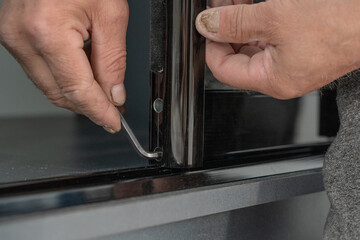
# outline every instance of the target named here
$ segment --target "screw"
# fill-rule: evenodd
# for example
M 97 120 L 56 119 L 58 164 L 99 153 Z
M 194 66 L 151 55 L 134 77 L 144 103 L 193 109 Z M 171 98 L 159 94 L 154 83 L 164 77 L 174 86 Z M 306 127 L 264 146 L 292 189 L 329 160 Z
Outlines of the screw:
M 163 111 L 163 100 L 159 98 L 158 98 L 154 101 L 153 106 L 153 108 L 155 112 L 160 113 Z

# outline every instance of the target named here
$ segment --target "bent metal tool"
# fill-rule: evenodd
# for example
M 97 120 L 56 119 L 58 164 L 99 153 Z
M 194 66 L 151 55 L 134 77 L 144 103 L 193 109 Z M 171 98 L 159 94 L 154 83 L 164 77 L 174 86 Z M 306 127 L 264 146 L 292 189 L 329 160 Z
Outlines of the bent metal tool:
M 127 123 L 123 115 L 119 112 L 121 120 L 122 127 L 125 131 L 130 141 L 134 147 L 137 152 L 143 157 L 147 159 L 153 159 L 159 161 L 160 161 L 161 158 L 163 154 L 161 151 L 149 152 L 148 152 L 143 148 L 139 142 L 131 129 Z

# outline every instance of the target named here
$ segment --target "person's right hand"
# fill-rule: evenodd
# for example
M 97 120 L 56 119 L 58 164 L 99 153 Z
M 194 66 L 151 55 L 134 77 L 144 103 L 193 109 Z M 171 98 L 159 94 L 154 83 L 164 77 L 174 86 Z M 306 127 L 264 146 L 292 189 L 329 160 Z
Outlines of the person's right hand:
M 286 99 L 298 97 L 320 88 L 348 73 L 360 68 L 360 23 L 358 14 L 360 10 L 360 2 L 356 0 L 343 1 L 339 0 L 285 0 L 271 0 L 256 4 L 252 4 L 253 0 L 212 0 L 212 8 L 206 10 L 199 14 L 196 22 L 198 31 L 208 39 L 206 53 L 207 63 L 210 69 L 218 80 L 228 85 L 241 89 L 251 90 L 281 99 Z
M 114 105 L 121 106 L 125 101 L 125 88 L 123 83 L 126 66 L 126 34 L 129 12 L 127 0 L 4 0 L 0 12 L 0 41 L 17 60 L 21 65 L 29 77 L 43 92 L 50 101 L 56 105 L 85 115 L 111 133 L 119 132 L 121 128 L 119 112 Z M 91 39 L 91 58 L 90 63 L 83 48 L 85 40 Z

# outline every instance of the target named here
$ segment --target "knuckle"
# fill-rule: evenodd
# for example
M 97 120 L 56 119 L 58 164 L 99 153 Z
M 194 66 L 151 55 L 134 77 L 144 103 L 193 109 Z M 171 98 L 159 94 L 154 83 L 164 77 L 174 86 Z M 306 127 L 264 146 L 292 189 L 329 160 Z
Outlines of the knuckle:
M 44 93 L 47 98 L 50 102 L 56 106 L 63 108 L 66 106 L 66 102 L 67 102 L 65 98 L 61 93 L 57 91 L 53 92 L 49 91 L 45 91 Z
M 89 117 L 91 120 L 100 125 L 104 125 L 105 121 L 107 117 L 107 112 L 111 109 L 111 104 L 105 96 L 93 94 L 92 93 L 93 84 L 95 84 L 95 79 L 92 83 L 84 82 L 62 87 L 61 92 L 66 99 L 73 103 L 75 107 L 85 115 Z M 89 97 L 91 93 L 93 96 Z M 88 100 L 91 98 L 91 101 Z
M 84 115 L 88 116 L 91 120 L 100 125 L 104 125 L 107 117 L 107 113 L 111 110 L 111 104 L 107 99 L 100 96 L 95 96 L 91 97 L 92 101 L 89 101 L 89 94 L 91 94 L 91 90 L 94 80 L 92 84 L 86 83 L 82 83 L 61 88 L 61 91 L 65 98 L 74 104 Z
M 211 70 L 212 72 L 212 74 L 216 80 L 217 79 L 219 82 L 224 83 L 225 83 L 225 80 L 223 76 L 225 75 L 221 74 L 221 72 L 215 69 L 216 70 Z
M 35 42 L 35 47 L 39 49 L 46 48 L 56 43 L 60 40 L 66 38 L 59 33 L 66 27 L 68 21 L 59 15 L 61 13 L 58 11 L 53 11 L 57 8 L 54 5 L 53 1 L 43 1 L 35 11 L 27 12 L 24 14 L 23 21 L 22 25 L 23 25 L 25 35 L 29 38 L 29 40 Z M 64 21 L 61 24 L 60 21 Z
M 213 77 L 221 83 L 224 83 L 224 80 L 222 76 L 216 71 L 212 71 L 212 73 Z
M 223 26 L 224 31 L 224 35 L 227 36 L 232 39 L 240 39 L 241 37 L 242 28 L 243 22 L 242 23 L 243 9 L 244 9 L 242 5 L 238 5 L 240 6 L 233 7 L 230 13 L 225 16 L 225 23 Z
M 86 107 L 89 103 L 87 102 L 86 95 L 86 94 L 90 88 L 91 89 L 93 82 L 90 84 L 84 81 L 79 81 L 78 83 L 74 84 L 65 85 L 60 87 L 60 90 L 63 95 L 64 96 L 69 100 L 74 103 L 81 108 Z
M 232 82 L 230 78 L 224 77 L 227 75 L 225 74 L 221 71 L 215 70 L 216 71 L 212 71 L 214 78 L 221 83 L 228 86 L 232 85 L 231 82 Z M 234 87 L 238 88 L 239 87 L 233 86 Z
M 222 77 L 221 70 L 221 63 L 218 58 L 213 58 L 215 57 L 210 56 L 210 54 L 206 54 L 206 61 L 207 65 L 213 76 L 213 77 L 219 81 L 221 81 Z
M 94 106 L 95 114 L 92 114 L 92 118 L 94 122 L 98 123 L 100 125 L 105 125 L 106 120 L 108 116 L 108 114 L 107 114 L 111 109 L 111 104 L 108 104 L 110 103 L 103 101 L 105 102 L 99 102 L 98 105 L 96 105 Z M 103 107 L 106 106 L 105 108 Z
M 286 19 L 273 8 L 275 7 L 267 7 L 266 9 L 264 5 L 261 6 L 264 6 L 258 9 L 260 10 L 256 12 L 258 18 L 262 20 L 263 28 L 257 30 L 259 35 L 260 34 L 265 35 L 269 37 L 278 39 L 278 38 L 284 27 L 288 25 L 288 23 L 283 19 Z
M 270 52 L 266 52 L 267 61 L 265 61 L 264 66 L 264 74 L 266 77 L 266 83 L 267 81 L 266 87 L 264 93 L 274 98 L 281 100 L 286 100 L 298 97 L 302 95 L 302 91 L 301 87 L 297 83 L 298 81 L 288 72 L 281 71 L 273 65 L 272 56 Z M 270 51 L 272 50 L 266 49 Z
M 278 25 L 273 19 L 280 19 L 267 5 L 261 4 L 250 5 L 242 4 L 233 6 L 228 10 L 227 14 L 222 14 L 221 19 L 220 18 L 221 23 L 220 32 L 232 40 L 235 40 L 246 43 L 246 42 L 253 41 L 252 36 L 259 36 L 268 35 L 272 34 Z M 257 21 L 260 23 L 257 24 L 253 21 Z
M 106 53 L 104 57 L 104 61 L 106 64 L 106 71 L 111 74 L 113 73 L 117 73 L 119 74 L 125 71 L 126 67 L 126 61 L 127 53 L 126 49 L 121 49 L 115 50 L 111 49 L 113 50 L 109 50 L 107 54 Z
M 24 26 L 26 32 L 28 36 L 39 41 L 43 41 L 47 39 L 51 36 L 52 29 L 47 18 L 49 18 L 44 14 L 39 14 L 35 15 L 30 15 L 31 20 L 25 20 Z

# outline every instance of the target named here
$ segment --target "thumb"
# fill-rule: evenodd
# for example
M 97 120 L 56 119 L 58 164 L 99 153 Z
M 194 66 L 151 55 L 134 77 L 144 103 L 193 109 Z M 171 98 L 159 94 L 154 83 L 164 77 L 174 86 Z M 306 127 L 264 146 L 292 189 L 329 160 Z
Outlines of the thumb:
M 125 75 L 126 65 L 126 37 L 129 15 L 129 9 L 127 0 L 112 0 L 105 3 L 104 5 L 102 1 L 96 1 L 97 3 L 95 7 L 96 14 L 92 20 L 92 37 L 91 42 L 92 46 L 91 63 L 95 78 L 111 102 L 119 107 L 125 103 L 126 95 L 124 84 L 123 84 Z
M 217 42 L 232 43 L 246 43 L 254 41 L 269 41 L 269 21 L 268 21 L 271 8 L 268 6 L 268 2 L 262 2 L 264 3 L 252 4 L 243 4 L 220 7 L 208 9 L 199 14 L 196 20 L 196 26 L 199 33 L 210 40 Z

